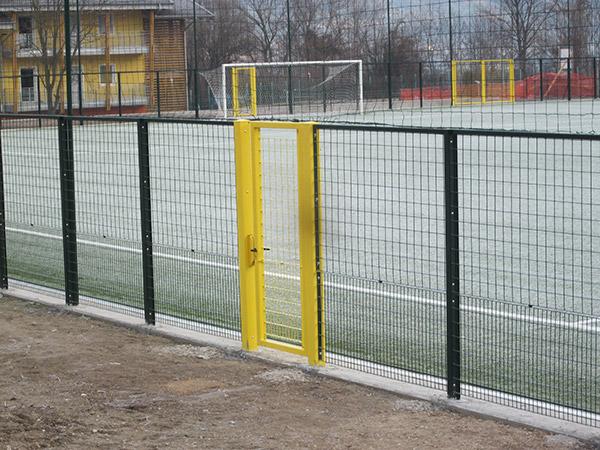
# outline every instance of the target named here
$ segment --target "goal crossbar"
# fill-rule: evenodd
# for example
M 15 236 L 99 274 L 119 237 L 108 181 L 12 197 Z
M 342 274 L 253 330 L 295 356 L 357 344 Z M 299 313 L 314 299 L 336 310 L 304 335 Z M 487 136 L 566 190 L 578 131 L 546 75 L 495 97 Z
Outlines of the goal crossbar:
M 322 66 L 333 65 L 349 65 L 354 64 L 358 65 L 362 68 L 362 60 L 333 60 L 331 61 L 300 61 L 278 62 L 261 62 L 251 63 L 253 62 L 245 63 L 228 63 L 222 65 L 223 69 L 230 67 L 276 67 L 299 66 L 318 65 Z

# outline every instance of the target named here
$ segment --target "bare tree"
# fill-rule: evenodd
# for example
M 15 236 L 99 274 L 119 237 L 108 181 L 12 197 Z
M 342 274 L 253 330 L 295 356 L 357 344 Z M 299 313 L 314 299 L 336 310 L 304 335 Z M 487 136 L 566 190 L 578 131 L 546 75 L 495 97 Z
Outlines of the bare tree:
M 600 0 L 590 0 L 589 21 L 590 19 L 590 53 L 593 55 L 598 55 L 600 52 Z
M 367 59 L 373 43 L 387 33 L 385 0 L 372 0 L 367 4 L 360 0 L 329 0 L 330 15 L 328 27 L 329 33 L 335 40 L 340 53 L 339 58 L 356 58 Z
M 482 7 L 482 13 L 498 25 L 499 34 L 503 38 L 497 45 L 509 48 L 525 73 L 526 68 L 526 59 L 539 41 L 550 18 L 556 14 L 557 8 L 556 0 L 493 0 L 491 6 Z
M 432 68 L 435 61 L 445 61 L 451 58 L 449 51 L 449 39 L 447 9 L 447 5 L 435 2 L 426 4 L 422 8 L 408 12 L 404 19 L 410 31 L 410 35 L 414 37 L 415 41 L 419 46 L 420 53 L 425 61 L 429 63 L 428 66 Z
M 325 1 L 321 0 L 291 0 L 291 27 L 292 39 L 295 44 L 296 54 L 292 48 L 292 59 L 306 60 L 311 59 L 311 49 L 306 45 L 315 38 L 310 36 L 319 35 L 319 29 L 325 26 L 325 20 L 324 9 Z
M 592 22 L 593 18 L 590 0 L 570 0 L 572 1 L 561 0 L 557 22 L 556 30 L 558 31 L 557 44 L 561 47 L 570 49 L 570 55 L 573 59 L 571 62 L 571 69 L 578 70 L 586 64 L 582 59 L 589 55 L 589 48 L 592 38 Z
M 239 0 L 210 0 L 204 2 L 204 6 L 214 14 L 213 20 L 199 22 L 197 29 L 199 46 L 196 50 L 198 54 L 198 59 L 203 69 L 211 69 L 219 67 L 223 64 L 251 58 L 252 46 L 248 38 L 252 29 L 248 16 L 243 10 Z M 189 33 L 188 38 L 193 40 L 193 34 Z
M 273 62 L 277 49 L 277 39 L 282 37 L 282 33 L 286 32 L 286 10 L 282 0 L 247 0 L 242 8 L 243 13 L 247 15 L 249 23 L 252 25 L 251 32 L 261 60 L 267 62 Z
M 578 58 L 588 57 L 589 53 L 589 47 L 591 35 L 592 19 L 590 12 L 591 12 L 591 4 L 590 0 L 575 0 L 574 8 L 569 19 L 571 23 L 570 26 L 573 32 L 571 38 L 571 45 L 573 49 L 573 57 Z
M 458 29 L 467 31 L 458 36 L 458 42 L 455 42 L 457 57 L 454 59 L 478 60 L 482 59 L 511 58 L 514 56 L 511 49 L 497 44 L 503 40 L 503 33 L 498 29 L 497 22 L 486 17 L 464 17 L 455 20 L 455 24 Z
M 25 40 L 17 43 L 22 48 L 27 48 L 33 55 L 38 55 L 42 71 L 39 78 L 46 95 L 48 112 L 53 113 L 58 110 L 63 102 L 62 94 L 66 70 L 65 59 L 64 4 L 63 0 L 30 0 L 30 12 L 33 26 L 31 35 L 22 35 Z M 77 30 L 77 23 L 73 16 L 71 23 L 72 57 L 78 52 L 77 42 L 75 38 Z M 80 29 L 80 35 L 82 42 L 95 31 L 90 22 L 86 25 L 82 22 Z M 83 5 L 80 10 L 81 17 L 91 9 L 91 5 L 86 9 Z M 104 3 L 100 0 L 93 3 L 96 9 Z M 75 16 L 73 10 L 70 15 Z

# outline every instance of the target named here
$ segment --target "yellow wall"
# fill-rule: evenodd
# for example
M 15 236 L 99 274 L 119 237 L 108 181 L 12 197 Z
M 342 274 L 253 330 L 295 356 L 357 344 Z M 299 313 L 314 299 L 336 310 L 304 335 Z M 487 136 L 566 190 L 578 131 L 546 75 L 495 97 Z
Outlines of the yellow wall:
M 119 11 L 111 13 L 113 17 L 114 31 L 110 34 L 111 47 L 115 52 L 117 47 L 135 47 L 137 53 L 110 55 L 110 63 L 116 65 L 115 70 L 121 72 L 122 94 L 126 105 L 128 97 L 135 97 L 140 98 L 146 95 L 146 54 L 141 52 L 141 47 L 148 44 L 144 34 L 144 11 L 133 11 L 127 12 Z M 108 94 L 114 107 L 117 103 L 118 90 L 116 82 L 111 87 L 100 83 L 99 69 L 101 64 L 105 64 L 107 58 L 104 54 L 89 56 L 84 55 L 80 58 L 84 73 L 83 82 L 84 102 L 104 103 Z M 41 75 L 41 99 L 44 104 L 46 97 L 43 79 L 44 68 L 39 57 L 17 57 L 17 68 L 13 72 L 13 63 L 12 58 L 5 58 L 1 60 L 0 103 L 7 105 L 13 105 L 14 101 L 13 74 L 19 75 L 21 68 L 36 68 L 37 73 Z M 99 33 L 98 24 L 98 13 L 91 14 L 82 13 L 82 34 L 83 46 L 103 49 L 105 45 L 105 36 Z M 12 53 L 12 32 L 5 32 L 1 37 L 5 53 Z M 73 57 L 73 71 L 77 71 L 78 57 Z M 17 86 L 17 99 L 20 99 L 21 83 L 18 79 Z M 34 90 L 38 91 L 34 80 Z
M 114 45 L 133 45 L 131 44 L 141 45 L 144 41 L 144 34 L 143 18 L 144 12 L 140 11 L 134 11 L 132 12 L 121 12 L 105 13 L 112 15 L 113 29 L 110 38 Z M 82 18 L 82 23 L 81 30 L 83 45 L 92 45 L 102 47 L 105 45 L 105 34 L 100 34 L 99 23 L 100 17 L 105 14 L 89 14 Z

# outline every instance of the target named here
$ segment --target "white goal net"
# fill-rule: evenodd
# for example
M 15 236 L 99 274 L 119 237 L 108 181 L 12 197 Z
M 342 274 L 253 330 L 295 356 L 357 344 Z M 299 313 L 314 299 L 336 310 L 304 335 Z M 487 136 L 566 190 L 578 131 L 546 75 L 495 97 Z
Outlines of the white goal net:
M 362 60 L 344 60 L 342 61 L 322 61 L 224 64 L 221 68 L 201 73 L 209 86 L 215 101 L 225 117 L 316 116 L 330 113 L 337 114 L 363 113 L 363 89 Z

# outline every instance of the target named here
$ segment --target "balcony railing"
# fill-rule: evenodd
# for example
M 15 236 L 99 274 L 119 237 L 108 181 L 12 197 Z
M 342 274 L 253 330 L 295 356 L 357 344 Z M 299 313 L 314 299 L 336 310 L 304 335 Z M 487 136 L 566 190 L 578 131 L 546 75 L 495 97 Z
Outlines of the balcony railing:
M 36 88 L 32 86 L 33 87 L 21 87 L 21 102 L 26 103 L 34 102 L 37 101 Z
M 24 34 L 22 33 L 17 35 L 17 44 L 19 49 L 33 49 L 36 45 L 36 39 L 35 41 L 34 36 L 32 33 L 28 33 Z
M 13 30 L 14 28 L 14 24 L 11 18 L 6 16 L 0 16 L 0 30 Z
M 110 52 L 114 54 L 145 53 L 148 51 L 147 38 L 147 33 L 141 32 L 127 32 L 125 33 L 112 33 L 107 36 L 103 34 L 84 34 L 81 39 L 81 49 L 82 55 L 91 54 L 104 54 L 107 43 L 110 49 Z M 77 40 L 74 36 L 72 44 L 73 48 L 77 48 Z
M 148 33 L 142 32 L 134 32 L 112 33 L 108 35 L 108 41 L 106 35 L 95 33 L 86 33 L 84 29 L 81 38 L 81 56 L 104 55 L 108 44 L 109 50 L 111 54 L 144 54 L 148 52 Z M 34 34 L 19 34 L 17 38 L 18 51 L 17 55 L 20 57 L 35 57 L 41 54 L 39 37 Z M 74 51 L 77 51 L 78 44 L 76 36 L 73 35 L 71 45 Z

